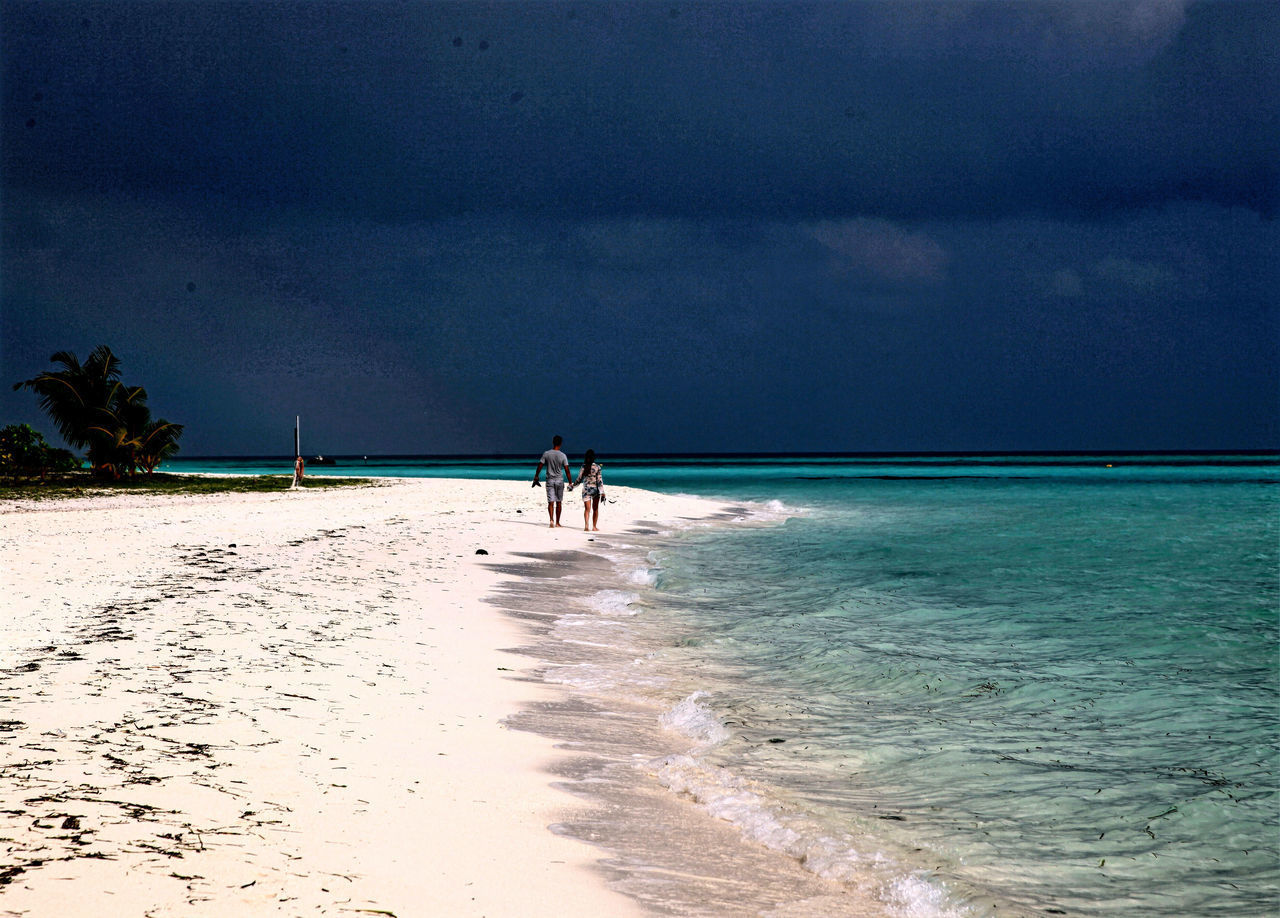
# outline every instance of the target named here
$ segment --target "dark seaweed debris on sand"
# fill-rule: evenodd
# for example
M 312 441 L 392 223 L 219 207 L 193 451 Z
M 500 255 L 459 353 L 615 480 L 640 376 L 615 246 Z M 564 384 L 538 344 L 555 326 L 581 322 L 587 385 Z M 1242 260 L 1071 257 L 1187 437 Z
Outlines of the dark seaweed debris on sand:
M 6 842 L 0 869 L 0 888 L 50 865 L 85 858 L 125 861 L 134 869 L 154 871 L 162 864 L 198 858 L 210 848 L 259 844 L 266 832 L 287 831 L 288 807 L 260 798 L 261 792 L 234 778 L 233 764 L 249 750 L 281 742 L 264 718 L 297 717 L 290 703 L 314 704 L 315 696 L 280 689 L 301 684 L 298 677 L 314 667 L 337 665 L 326 659 L 326 648 L 342 648 L 395 619 L 394 611 L 366 601 L 341 609 L 316 602 L 305 586 L 272 579 L 273 568 L 248 546 L 240 550 L 207 545 L 176 545 L 157 569 L 121 586 L 112 601 L 78 609 L 66 621 L 63 641 L 32 648 L 0 673 L 0 700 L 6 715 L 0 724 L 0 831 Z M 334 527 L 299 541 L 314 565 L 309 577 L 331 570 L 346 531 Z M 232 802 L 239 817 L 216 816 L 218 805 L 182 813 L 165 803 L 193 791 Z M 253 701 L 232 706 L 215 687 L 251 675 L 263 684 Z M 49 723 L 48 701 L 71 696 L 80 698 L 73 721 Z M 165 869 L 161 875 L 213 891 L 200 871 Z M 383 661 L 370 657 L 369 676 L 394 677 Z M 378 572 L 384 593 L 396 584 Z

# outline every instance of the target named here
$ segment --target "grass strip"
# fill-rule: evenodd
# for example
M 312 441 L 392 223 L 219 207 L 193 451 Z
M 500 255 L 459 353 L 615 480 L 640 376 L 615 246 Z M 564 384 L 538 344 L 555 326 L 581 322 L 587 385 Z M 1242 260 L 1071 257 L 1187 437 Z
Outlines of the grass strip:
M 49 481 L 0 482 L 0 500 L 28 500 L 59 499 L 127 493 L 192 494 L 209 494 L 233 492 L 276 492 L 289 490 L 293 475 L 215 476 L 184 475 L 161 473 L 116 481 L 94 480 L 88 472 L 72 474 Z M 312 476 L 304 479 L 302 487 L 308 489 L 321 489 L 371 485 L 375 480 L 371 478 Z

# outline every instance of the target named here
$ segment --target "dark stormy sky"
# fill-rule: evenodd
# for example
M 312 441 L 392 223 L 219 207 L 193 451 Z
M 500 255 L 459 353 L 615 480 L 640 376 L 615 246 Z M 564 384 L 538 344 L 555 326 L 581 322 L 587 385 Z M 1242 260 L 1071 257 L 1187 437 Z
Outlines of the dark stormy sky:
M 288 453 L 294 415 L 302 415 L 307 453 L 539 452 L 552 432 L 604 452 L 1270 448 L 1280 445 L 1280 119 L 1280 3 L 1267 2 L 844 2 L 838 3 L 3 2 L 1 420 L 44 423 L 31 396 L 8 387 L 46 367 L 53 351 L 111 345 L 159 414 L 187 425 L 184 454 Z

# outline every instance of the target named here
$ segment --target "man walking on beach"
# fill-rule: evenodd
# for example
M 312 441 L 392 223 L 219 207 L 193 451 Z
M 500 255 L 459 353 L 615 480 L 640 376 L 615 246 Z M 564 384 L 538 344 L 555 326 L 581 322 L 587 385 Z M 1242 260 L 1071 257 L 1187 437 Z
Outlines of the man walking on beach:
M 559 527 L 564 490 L 564 480 L 568 472 L 569 461 L 566 455 L 561 449 L 562 437 L 557 435 L 553 437 L 552 448 L 544 452 L 538 464 L 532 484 L 533 488 L 539 484 L 539 476 L 545 464 L 547 470 L 546 487 L 550 528 Z

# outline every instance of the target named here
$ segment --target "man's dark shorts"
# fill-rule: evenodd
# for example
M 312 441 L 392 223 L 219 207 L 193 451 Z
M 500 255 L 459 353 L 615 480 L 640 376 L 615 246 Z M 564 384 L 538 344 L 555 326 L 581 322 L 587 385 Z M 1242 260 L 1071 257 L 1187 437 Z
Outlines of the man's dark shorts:
M 564 480 L 548 480 L 546 481 L 547 503 L 558 503 L 563 501 L 564 489 Z

